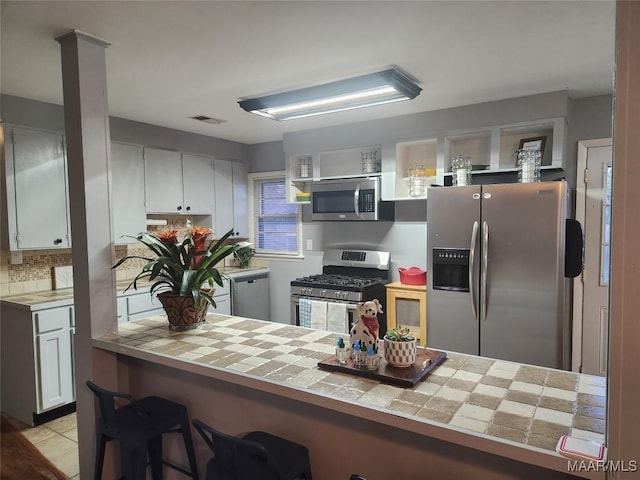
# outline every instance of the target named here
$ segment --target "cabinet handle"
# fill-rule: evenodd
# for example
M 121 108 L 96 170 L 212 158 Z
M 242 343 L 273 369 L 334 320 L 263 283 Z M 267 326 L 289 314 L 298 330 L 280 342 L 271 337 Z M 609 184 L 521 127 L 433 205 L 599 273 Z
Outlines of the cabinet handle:
M 177 209 L 179 211 L 183 210 L 182 209 L 182 206 L 178 206 Z
M 190 211 L 191 207 L 189 206 L 187 206 L 186 209 L 186 211 Z
M 55 244 L 53 245 L 60 245 L 62 243 L 62 239 L 60 238 L 56 238 L 58 239 L 55 239 L 53 243 Z

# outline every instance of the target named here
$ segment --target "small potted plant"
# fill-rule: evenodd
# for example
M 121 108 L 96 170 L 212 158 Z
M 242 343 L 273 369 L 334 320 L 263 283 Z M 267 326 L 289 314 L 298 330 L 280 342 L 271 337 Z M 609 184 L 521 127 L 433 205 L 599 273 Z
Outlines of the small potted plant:
M 384 337 L 384 352 L 385 360 L 391 365 L 397 367 L 408 367 L 414 364 L 416 359 L 416 337 L 411 333 L 409 328 L 398 326 L 387 331 Z
M 177 230 L 168 230 L 154 234 L 147 232 L 141 232 L 134 238 L 147 247 L 152 255 L 146 256 L 133 255 L 124 257 L 115 264 L 114 269 L 130 259 L 142 259 L 147 262 L 127 288 L 137 289 L 138 281 L 143 280 L 151 281 L 150 295 L 156 294 L 167 314 L 171 329 L 182 330 L 193 328 L 204 321 L 209 304 L 217 306 L 212 297 L 215 285 L 223 286 L 223 275 L 216 266 L 220 261 L 240 248 L 247 246 L 247 241 L 228 245 L 226 241 L 233 233 L 233 229 L 217 240 L 213 240 L 206 244 L 207 240 L 213 233 L 210 229 L 203 227 L 193 227 L 187 220 L 187 232 L 184 239 L 179 242 Z
M 234 259 L 239 263 L 240 267 L 244 269 L 248 267 L 250 260 L 255 253 L 255 249 L 253 248 L 253 244 L 245 242 L 245 246 L 239 248 L 233 252 Z

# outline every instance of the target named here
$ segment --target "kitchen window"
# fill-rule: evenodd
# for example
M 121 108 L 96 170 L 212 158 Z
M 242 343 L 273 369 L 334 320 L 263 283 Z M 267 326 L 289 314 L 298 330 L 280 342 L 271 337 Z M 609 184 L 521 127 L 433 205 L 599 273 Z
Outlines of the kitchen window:
M 252 224 L 251 236 L 254 240 L 256 254 L 262 254 L 284 256 L 300 256 L 300 210 L 298 205 L 287 203 L 286 194 L 286 185 L 284 172 L 265 172 L 250 175 L 250 193 L 253 197 L 250 201 Z

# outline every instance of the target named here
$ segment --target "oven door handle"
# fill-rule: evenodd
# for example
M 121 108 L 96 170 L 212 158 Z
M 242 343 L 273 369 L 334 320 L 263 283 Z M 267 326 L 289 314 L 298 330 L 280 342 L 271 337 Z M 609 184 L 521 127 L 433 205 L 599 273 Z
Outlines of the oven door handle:
M 360 216 L 359 205 L 359 199 L 361 186 L 359 182 L 355 188 L 354 195 L 354 209 L 355 215 L 359 217 Z

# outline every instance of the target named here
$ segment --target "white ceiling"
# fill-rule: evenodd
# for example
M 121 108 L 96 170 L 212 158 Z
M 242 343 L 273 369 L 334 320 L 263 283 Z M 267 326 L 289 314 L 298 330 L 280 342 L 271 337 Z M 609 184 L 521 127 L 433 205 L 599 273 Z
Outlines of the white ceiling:
M 62 105 L 60 49 L 54 37 L 75 28 L 95 35 L 112 43 L 106 52 L 109 111 L 114 116 L 251 144 L 282 139 L 282 133 L 566 89 L 573 98 L 613 92 L 615 1 L 354 1 L 140 1 L 1 1 L 1 93 Z M 236 103 L 239 99 L 317 84 L 385 69 L 393 65 L 413 76 L 424 90 L 415 100 L 280 123 L 244 112 Z M 199 114 L 223 119 L 228 122 L 214 126 L 187 118 Z

